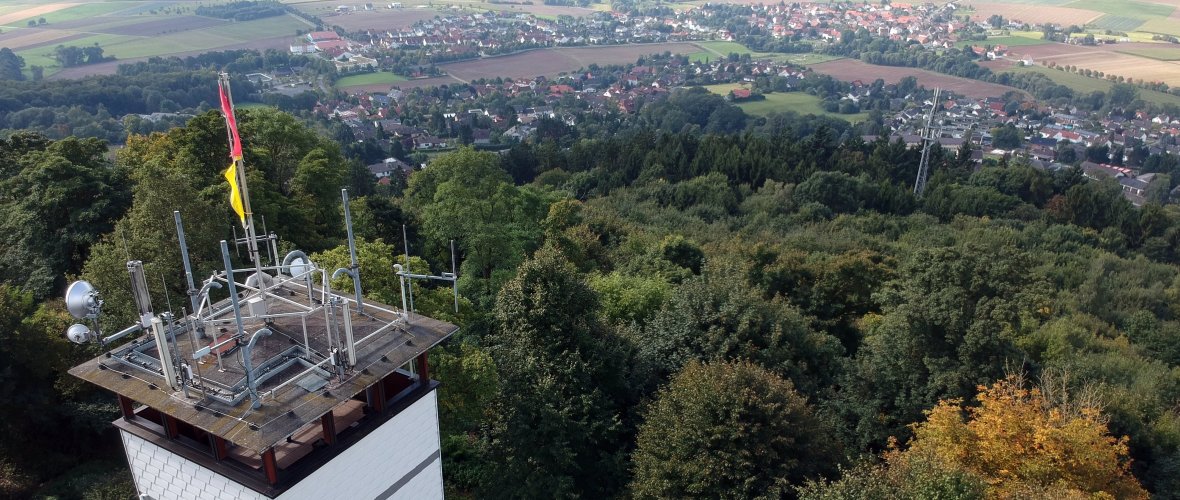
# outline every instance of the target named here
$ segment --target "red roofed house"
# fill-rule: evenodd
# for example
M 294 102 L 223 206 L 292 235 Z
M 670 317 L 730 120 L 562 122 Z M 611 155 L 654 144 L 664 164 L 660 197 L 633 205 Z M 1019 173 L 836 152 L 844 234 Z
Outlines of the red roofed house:
M 317 32 L 312 32 L 307 35 L 308 40 L 313 43 L 325 41 L 336 40 L 340 40 L 340 36 L 336 32 L 332 31 L 315 31 Z

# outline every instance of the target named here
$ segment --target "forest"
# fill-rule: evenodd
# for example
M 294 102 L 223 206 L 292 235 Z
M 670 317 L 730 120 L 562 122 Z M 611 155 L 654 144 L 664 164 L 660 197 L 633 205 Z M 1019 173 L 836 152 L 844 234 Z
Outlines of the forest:
M 222 70 L 240 74 L 279 68 L 303 68 L 310 72 L 334 73 L 333 63 L 322 59 L 290 54 L 285 51 L 228 50 L 183 57 L 154 57 L 144 61 L 120 65 L 117 74 L 66 80 L 24 80 L 15 56 L 7 49 L 0 50 L 0 138 L 22 131 L 35 131 L 54 140 L 69 137 L 94 137 L 113 144 L 122 144 L 129 133 L 147 133 L 167 130 L 183 123 L 184 118 L 208 109 L 217 99 L 214 82 L 218 71 Z M 78 64 L 91 57 L 88 51 L 95 49 L 97 58 L 102 59 L 101 48 L 59 47 L 60 55 Z M 245 98 L 255 91 L 246 79 L 233 81 L 234 94 Z M 168 117 L 153 123 L 128 114 L 178 113 L 185 117 Z
M 381 186 L 329 140 L 286 113 L 259 107 L 238 114 L 253 204 L 287 249 L 301 248 L 326 265 L 347 263 L 338 188 L 350 187 L 362 269 L 373 270 L 365 292 L 375 300 L 395 303 L 398 283 L 379 273 L 404 259 L 401 225 L 406 224 L 415 269 L 449 270 L 449 240 L 458 246 L 460 308 L 452 312 L 449 288 L 415 291 L 419 312 L 461 325 L 460 333 L 432 352 L 432 374 L 438 379 L 445 485 L 455 498 L 1078 498 L 1173 498 L 1180 490 L 1180 213 L 1171 205 L 1130 206 L 1114 181 L 1089 181 L 1073 168 L 1050 173 L 1015 161 L 981 169 L 970 161 L 970 150 L 932 150 L 932 175 L 924 197 L 910 188 L 921 152 L 886 140 L 867 143 L 822 121 L 777 120 L 751 131 L 721 126 L 669 131 L 639 126 L 594 136 L 559 127 L 499 154 L 464 148 L 435 158 L 403 181 Z M 103 141 L 18 133 L 0 143 L 0 201 L 7 216 L 0 234 L 0 391 L 0 497 L 126 498 L 134 492 L 111 421 L 119 414 L 113 398 L 63 373 L 98 349 L 71 345 L 60 334 L 70 321 L 59 298 L 68 279 L 84 277 L 103 291 L 109 321 L 119 323 L 133 315 L 123 264 L 129 254 L 144 262 L 158 304 L 185 291 L 170 213 L 183 212 L 195 270 L 205 274 L 220 266 L 216 244 L 234 224 L 221 177 L 228 156 L 223 119 L 213 110 L 163 134 L 133 135 L 110 162 Z

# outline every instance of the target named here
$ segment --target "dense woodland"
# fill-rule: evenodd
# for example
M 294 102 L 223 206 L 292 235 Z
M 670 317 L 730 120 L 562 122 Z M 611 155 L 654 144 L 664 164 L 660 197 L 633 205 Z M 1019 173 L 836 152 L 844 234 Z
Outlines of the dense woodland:
M 183 124 L 187 118 L 211 108 L 217 101 L 216 84 L 217 72 L 222 70 L 237 74 L 263 70 L 302 68 L 312 75 L 335 72 L 331 62 L 322 59 L 290 54 L 285 51 L 228 50 L 185 57 L 154 57 L 144 61 L 120 65 L 117 74 L 70 80 L 26 80 L 20 70 L 24 63 L 8 49 L 0 49 L 0 133 L 0 137 L 7 137 L 21 131 L 35 131 L 52 139 L 71 137 L 94 137 L 113 144 L 122 144 L 128 135 L 165 131 Z M 85 52 L 95 48 L 59 47 L 61 55 L 77 63 L 89 58 Z M 236 78 L 232 83 L 234 94 L 244 100 L 256 91 L 248 81 Z M 164 113 L 153 121 L 142 119 L 137 115 Z M 304 102 L 286 98 L 291 110 Z M 102 58 L 100 48 L 96 57 Z M 285 104 L 276 99 L 275 104 Z
M 255 108 L 239 112 L 253 205 L 288 248 L 304 248 L 324 267 L 346 262 L 338 188 L 350 186 L 367 294 L 378 301 L 400 303 L 389 269 L 402 259 L 401 224 L 409 225 L 414 269 L 449 267 L 449 239 L 459 246 L 461 308 L 452 313 L 449 289 L 418 289 L 420 312 L 461 324 L 461 332 L 431 354 L 438 380 L 447 494 L 462 498 L 843 498 L 1175 497 L 1180 482 L 1180 213 L 1171 205 L 1130 206 L 1117 183 L 1088 181 L 1073 169 L 1051 173 L 1015 163 L 979 169 L 969 160 L 970 150 L 933 152 L 933 174 L 925 197 L 915 198 L 910 187 L 921 152 L 885 140 L 869 143 L 821 120 L 774 118 L 753 128 L 709 126 L 715 111 L 655 110 L 647 124 L 604 133 L 555 127 L 501 154 L 464 149 L 438 157 L 404 181 L 381 188 L 334 143 L 284 112 Z M 85 277 L 103 291 L 107 324 L 126 323 L 133 313 L 123 264 L 129 255 L 144 262 L 158 304 L 184 294 L 171 211 L 182 211 L 198 275 L 220 267 L 216 244 L 234 224 L 221 174 L 227 165 L 224 122 L 214 110 L 168 132 L 130 137 L 111 163 L 100 140 L 17 134 L 0 143 L 0 202 L 6 215 L 0 237 L 0 391 L 0 496 L 126 498 L 133 490 L 110 421 L 118 415 L 113 398 L 64 374 L 64 369 L 98 352 L 69 344 L 61 336 L 70 320 L 59 299 L 68 278 Z M 674 111 L 693 126 L 660 127 Z

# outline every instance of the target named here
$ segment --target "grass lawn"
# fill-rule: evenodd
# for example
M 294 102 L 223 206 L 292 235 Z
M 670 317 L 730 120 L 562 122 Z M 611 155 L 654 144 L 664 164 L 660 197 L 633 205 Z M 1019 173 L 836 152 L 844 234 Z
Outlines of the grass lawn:
M 1157 41 L 1152 38 L 1156 34 L 1142 31 L 1136 31 L 1134 32 L 1127 33 L 1127 37 L 1133 42 L 1153 43 Z
M 1049 42 L 1040 38 L 1039 32 L 1037 38 L 1022 36 L 993 36 L 989 37 L 984 41 L 973 41 L 967 40 L 956 42 L 955 45 L 961 48 L 967 46 L 972 46 L 976 45 L 983 46 L 987 45 L 1020 46 L 1041 45 Z
M 388 72 L 376 72 L 363 74 L 347 76 L 339 79 L 334 83 L 337 88 L 344 87 L 385 84 L 394 84 L 392 83 L 407 81 L 405 77 Z
M 1009 32 L 1009 36 L 1013 37 L 1028 38 L 1038 40 L 1043 40 L 1043 33 L 1040 31 L 1026 31 L 1016 30 Z
M 740 55 L 749 54 L 754 59 L 769 59 L 779 62 L 784 62 L 799 65 L 817 64 L 839 59 L 843 57 L 812 53 L 790 54 L 767 52 L 756 52 L 737 42 L 723 41 L 705 41 L 694 43 L 713 55 L 709 60 L 715 60 L 726 57 L 732 52 Z M 690 55 L 692 57 L 703 53 L 695 53 Z
M 820 105 L 821 98 L 803 92 L 767 93 L 764 100 L 736 103 L 740 108 L 749 115 L 764 116 L 774 112 L 794 111 L 800 114 L 807 114 L 824 115 L 854 122 L 864 121 L 868 117 L 868 113 L 842 114 L 826 112 Z M 734 83 L 705 86 L 705 88 L 718 95 L 727 95 L 731 90 L 744 87 L 740 84 Z
M 1119 52 L 1131 55 L 1166 61 L 1175 61 L 1180 60 L 1180 47 L 1176 46 L 1164 46 L 1157 48 L 1138 48 L 1119 50 Z
M 1050 43 L 1042 38 L 1038 32 L 1036 38 L 1028 36 L 1011 36 L 989 37 L 987 43 L 994 45 L 1017 46 L 1023 46 L 1038 45 Z
M 1109 92 L 1114 82 L 1104 79 L 1094 78 L 1040 66 L 1027 66 L 1023 67 L 1014 67 L 1006 71 L 1016 73 L 1036 72 L 1046 75 L 1056 83 L 1072 88 L 1075 92 L 1086 93 L 1096 91 Z M 1138 89 L 1140 98 L 1146 101 L 1161 105 L 1166 104 L 1180 105 L 1180 96 L 1144 89 Z
M 724 58 L 712 52 L 704 51 L 701 51 L 692 53 L 688 54 L 685 54 L 689 59 L 690 62 L 699 62 L 716 61 L 719 59 Z
M 260 102 L 248 101 L 237 101 L 233 103 L 235 109 L 251 109 L 270 108 L 274 107 Z
M 733 53 L 741 55 L 750 53 L 753 57 L 754 52 L 740 43 L 728 41 L 705 41 L 696 43 L 706 50 L 716 52 L 723 56 Z
M 844 57 L 838 56 L 814 53 L 803 53 L 799 54 L 776 54 L 771 58 L 779 62 L 785 62 L 802 66 L 807 66 L 813 64 L 818 64 L 840 59 Z

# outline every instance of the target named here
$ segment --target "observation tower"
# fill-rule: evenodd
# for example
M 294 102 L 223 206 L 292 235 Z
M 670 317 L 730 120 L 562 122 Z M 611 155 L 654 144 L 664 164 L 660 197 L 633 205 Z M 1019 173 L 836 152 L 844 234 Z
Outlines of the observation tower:
M 84 322 L 70 327 L 66 336 L 77 343 L 96 342 L 104 346 L 104 353 L 69 370 L 72 375 L 116 393 L 122 415 L 112 423 L 119 429 L 140 499 L 334 499 L 443 498 L 436 381 L 429 379 L 428 351 L 457 331 L 457 326 L 419 315 L 407 309 L 408 279 L 432 279 L 456 282 L 455 272 L 434 276 L 411 274 L 401 269 L 366 269 L 364 273 L 394 273 L 400 277 L 403 304 L 398 307 L 365 300 L 346 193 L 342 190 L 351 266 L 325 270 L 298 250 L 280 258 L 275 234 L 256 234 L 228 90 L 228 78 L 222 74 L 222 107 L 226 114 L 233 162 L 226 176 L 231 186 L 231 202 L 245 229 L 245 237 L 219 243 L 224 267 L 198 281 L 189 262 L 181 214 L 173 213 L 188 287 L 188 306 L 177 313 L 154 310 L 141 261 L 126 263 L 139 321 L 105 337 L 101 328 L 102 300 L 98 290 L 83 280 L 72 284 L 66 294 L 67 309 Z M 248 248 L 247 265 L 234 269 L 231 248 Z M 344 276 L 352 278 L 352 291 L 333 290 L 330 280 Z

